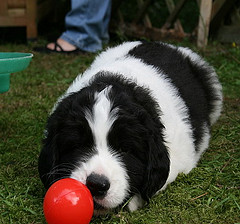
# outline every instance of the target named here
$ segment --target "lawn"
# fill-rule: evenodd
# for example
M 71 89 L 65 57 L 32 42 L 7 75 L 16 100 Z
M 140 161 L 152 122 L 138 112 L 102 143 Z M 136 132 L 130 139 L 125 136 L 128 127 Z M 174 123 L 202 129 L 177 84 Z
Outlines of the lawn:
M 205 52 L 200 52 L 216 69 L 223 86 L 224 96 L 224 108 L 221 118 L 213 128 L 211 144 L 198 165 L 189 175 L 181 175 L 165 190 L 151 200 L 149 205 L 138 211 L 130 213 L 123 208 L 120 212 L 111 214 L 100 218 L 93 218 L 92 223 L 98 224 L 103 223 L 114 224 L 118 223 L 141 224 L 180 223 L 240 223 L 240 174 L 239 170 L 240 162 L 240 48 L 235 46 L 224 46 L 217 43 L 211 43 Z M 42 211 L 42 204 L 45 191 L 38 176 L 37 165 L 38 155 L 41 148 L 41 141 L 47 116 L 58 96 L 62 94 L 77 74 L 83 72 L 90 64 L 94 58 L 93 54 L 89 55 L 71 56 L 53 54 L 49 55 L 34 53 L 34 57 L 29 67 L 25 70 L 12 75 L 10 90 L 6 93 L 0 95 L 0 224 L 18 223 L 29 224 L 45 223 Z M 31 52 L 32 45 L 12 44 L 0 45 L 0 51 L 10 51 Z M 194 49 L 194 45 L 189 46 Z

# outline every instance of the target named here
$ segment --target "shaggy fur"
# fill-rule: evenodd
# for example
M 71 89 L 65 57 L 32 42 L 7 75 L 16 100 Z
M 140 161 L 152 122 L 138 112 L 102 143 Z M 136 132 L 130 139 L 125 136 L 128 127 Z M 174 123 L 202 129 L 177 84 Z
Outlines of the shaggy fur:
M 216 121 L 220 114 L 222 105 L 222 98 L 221 87 L 214 69 L 200 57 L 189 49 L 161 43 L 135 42 L 127 42 L 116 47 L 108 49 L 97 57 L 89 69 L 77 77 L 64 95 L 60 97 L 48 119 L 43 146 L 39 159 L 39 173 L 44 186 L 48 188 L 56 181 L 62 178 L 69 177 L 76 179 L 87 185 L 93 195 L 96 211 L 116 208 L 129 200 L 128 207 L 131 211 L 138 209 L 155 194 L 164 188 L 176 178 L 179 173 L 189 173 L 196 165 L 201 155 L 208 147 L 210 135 L 210 126 Z

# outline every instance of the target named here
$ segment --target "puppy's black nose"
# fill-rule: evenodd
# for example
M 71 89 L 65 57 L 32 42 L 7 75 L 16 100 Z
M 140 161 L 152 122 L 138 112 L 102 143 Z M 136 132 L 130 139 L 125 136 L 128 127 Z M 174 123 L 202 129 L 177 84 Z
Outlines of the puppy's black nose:
M 86 185 L 90 191 L 93 196 L 98 197 L 104 197 L 107 193 L 107 192 L 110 187 L 110 183 L 107 177 L 103 175 L 95 174 L 97 173 L 93 173 L 88 176 L 86 181 Z

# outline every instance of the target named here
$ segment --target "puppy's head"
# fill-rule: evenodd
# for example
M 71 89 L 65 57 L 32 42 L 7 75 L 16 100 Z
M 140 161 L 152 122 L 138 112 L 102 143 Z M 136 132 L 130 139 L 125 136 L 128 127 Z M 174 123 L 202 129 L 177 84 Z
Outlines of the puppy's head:
M 49 119 L 44 147 L 40 156 L 39 163 L 39 169 L 42 180 L 47 188 L 56 180 L 66 177 L 70 177 L 78 180 L 87 185 L 93 196 L 96 210 L 106 210 L 115 208 L 120 206 L 128 200 L 133 195 L 139 195 L 146 201 L 161 188 L 166 181 L 169 170 L 169 162 L 167 150 L 164 145 L 161 132 L 163 128 L 159 122 L 158 113 L 152 109 L 155 105 L 147 106 L 140 106 L 142 103 L 149 104 L 149 99 L 137 93 L 136 87 L 134 95 L 130 94 L 130 88 L 120 92 L 117 87 L 108 86 L 97 90 L 86 88 L 64 99 L 58 106 Z M 42 160 L 50 166 L 42 165 Z

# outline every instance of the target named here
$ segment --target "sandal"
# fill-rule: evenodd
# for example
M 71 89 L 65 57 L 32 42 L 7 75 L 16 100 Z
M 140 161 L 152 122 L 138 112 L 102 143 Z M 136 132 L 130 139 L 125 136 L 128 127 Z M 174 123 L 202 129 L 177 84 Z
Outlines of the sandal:
M 54 53 L 69 54 L 77 54 L 86 52 L 78 48 L 74 50 L 70 51 L 66 51 L 56 42 L 54 42 L 54 49 L 49 49 L 47 46 L 47 45 L 44 47 L 37 47 L 33 48 L 34 51 L 42 53 Z M 61 50 L 57 50 L 58 47 Z

